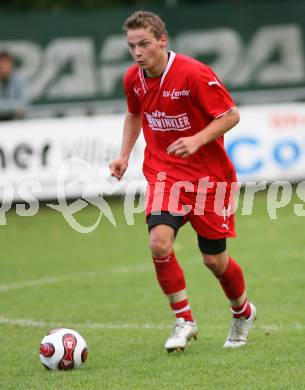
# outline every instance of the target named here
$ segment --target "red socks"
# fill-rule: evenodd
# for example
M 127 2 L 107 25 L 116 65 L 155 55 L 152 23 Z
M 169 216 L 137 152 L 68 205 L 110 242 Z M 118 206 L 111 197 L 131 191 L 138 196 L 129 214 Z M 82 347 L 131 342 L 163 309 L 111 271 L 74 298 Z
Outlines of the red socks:
M 179 292 L 182 292 L 186 287 L 183 271 L 176 258 L 174 252 L 163 258 L 153 257 L 154 264 L 158 281 L 163 291 L 166 295 L 174 295 Z M 245 283 L 243 273 L 241 268 L 230 256 L 226 270 L 219 279 L 221 285 L 228 299 L 232 301 L 239 299 L 245 291 Z M 181 301 L 171 303 L 171 307 L 174 313 L 177 318 L 183 318 L 187 321 L 193 321 L 192 313 L 185 293 Z M 249 318 L 251 314 L 251 308 L 247 299 L 239 306 L 233 306 L 232 309 L 233 317 L 236 318 L 244 317 Z
M 175 256 L 174 251 L 166 257 L 161 258 L 153 257 L 155 267 L 158 281 L 162 289 L 166 295 L 172 294 L 182 290 L 186 288 L 184 275 L 183 271 L 178 262 Z
M 172 295 L 177 293 L 186 288 L 185 280 L 182 268 L 180 266 L 175 256 L 174 251 L 170 255 L 161 258 L 153 257 L 157 278 L 161 288 L 166 295 Z M 187 298 L 186 298 L 178 302 L 171 303 L 171 307 L 174 313 L 177 318 L 183 318 L 187 321 L 193 321 L 191 310 Z
M 240 266 L 229 256 L 229 261 L 226 269 L 222 276 L 219 279 L 221 285 L 225 293 L 229 300 L 236 300 L 241 297 L 244 292 L 245 288 L 245 284 L 242 270 Z
M 245 290 L 245 283 L 243 273 L 241 267 L 229 256 L 229 261 L 226 269 L 223 275 L 219 279 L 221 285 L 225 293 L 229 300 L 236 300 L 241 297 Z M 241 305 L 236 307 L 232 307 L 233 318 L 237 318 L 244 317 L 248 318 L 251 314 L 251 310 L 250 305 L 247 299 Z
M 186 299 L 179 302 L 173 303 L 171 303 L 171 307 L 176 317 L 177 318 L 181 318 L 181 317 L 185 319 L 185 321 L 189 321 L 193 322 L 194 320 L 192 316 L 191 309 L 188 303 L 188 299 Z
M 232 305 L 231 309 L 234 318 L 238 318 L 245 317 L 248 319 L 250 317 L 251 313 L 251 308 L 249 303 L 247 299 L 246 299 L 242 305 L 233 307 Z

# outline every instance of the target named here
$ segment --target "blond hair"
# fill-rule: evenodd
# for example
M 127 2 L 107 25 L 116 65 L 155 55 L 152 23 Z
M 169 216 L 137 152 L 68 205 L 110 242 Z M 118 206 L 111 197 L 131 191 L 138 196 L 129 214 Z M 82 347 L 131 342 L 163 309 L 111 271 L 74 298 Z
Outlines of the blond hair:
M 142 29 L 140 28 L 148 29 L 152 32 L 156 39 L 160 39 L 163 35 L 167 35 L 165 24 L 159 16 L 159 15 L 146 11 L 137 11 L 128 17 L 125 21 L 123 25 L 123 31 L 127 32 L 129 30 Z

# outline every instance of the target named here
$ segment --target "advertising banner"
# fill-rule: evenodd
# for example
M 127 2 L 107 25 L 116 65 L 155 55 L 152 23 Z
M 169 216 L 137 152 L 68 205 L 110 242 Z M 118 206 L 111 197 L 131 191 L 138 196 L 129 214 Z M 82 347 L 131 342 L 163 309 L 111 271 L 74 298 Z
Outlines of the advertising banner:
M 108 195 L 123 194 L 127 191 L 143 192 L 146 185 L 142 172 L 144 141 L 142 134 L 134 148 L 124 180 L 120 182 L 110 176 L 108 164 L 117 157 L 120 149 L 122 135 L 123 115 L 104 115 L 93 117 L 81 117 L 18 121 L 1 123 L 0 142 L 0 161 L 1 177 L 0 186 L 2 197 L 8 196 L 16 200 L 34 196 L 38 199 L 55 199 L 63 197 L 81 197 L 84 190 L 88 196 L 96 197 L 99 193 Z M 243 183 L 250 181 L 265 181 L 284 180 L 295 182 L 305 178 L 305 106 L 301 104 L 287 104 L 283 105 L 257 106 L 241 107 L 241 122 L 225 136 L 226 149 L 236 168 L 239 181 Z
M 241 107 L 240 109 L 241 119 L 239 124 L 225 136 L 225 143 L 227 151 L 237 170 L 238 178 L 241 182 L 265 180 L 269 182 L 276 180 L 285 180 L 295 182 L 305 178 L 305 104 L 282 104 L 280 105 L 257 106 Z
M 86 188 L 93 197 L 99 193 L 108 194 L 120 194 L 125 193 L 127 184 L 139 185 L 137 192 L 145 190 L 145 182 L 141 170 L 141 166 L 143 158 L 144 140 L 140 137 L 132 153 L 126 178 L 121 183 L 110 177 L 109 162 L 117 157 L 120 149 L 122 133 L 123 115 L 108 116 L 104 115 L 95 117 L 81 117 L 35 120 L 16 121 L 1 124 L 0 141 L 0 161 L 2 194 L 5 188 L 9 196 L 13 193 L 13 199 L 23 199 L 29 193 L 34 193 L 38 199 L 54 199 L 62 197 L 80 197 Z
M 286 101 L 299 101 L 305 99 L 305 4 L 301 1 L 293 1 L 288 2 L 226 3 L 218 2 L 202 5 L 180 5 L 174 8 L 157 6 L 150 6 L 150 10 L 158 13 L 165 20 L 169 34 L 169 49 L 191 56 L 211 66 L 233 94 L 238 103 L 251 104 Z M 7 48 L 14 53 L 20 72 L 27 82 L 27 93 L 33 105 L 56 106 L 60 114 L 65 107 L 58 104 L 65 103 L 70 106 L 79 102 L 88 103 L 103 102 L 108 110 L 115 110 L 123 96 L 122 82 L 123 74 L 132 63 L 125 37 L 121 29 L 123 22 L 135 9 L 128 7 L 113 8 L 109 7 L 100 10 L 46 13 L 0 14 L 0 49 Z M 89 104 L 88 111 L 93 110 Z

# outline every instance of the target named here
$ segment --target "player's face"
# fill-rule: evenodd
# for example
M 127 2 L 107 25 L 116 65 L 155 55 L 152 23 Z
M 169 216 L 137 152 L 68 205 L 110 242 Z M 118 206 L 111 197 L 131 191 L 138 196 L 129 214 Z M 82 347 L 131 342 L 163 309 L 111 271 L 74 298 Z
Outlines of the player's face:
M 10 76 L 12 72 L 13 65 L 11 59 L 6 58 L 2 58 L 0 61 L 0 78 L 6 78 Z
M 130 30 L 127 31 L 127 41 L 131 55 L 136 63 L 144 70 L 145 70 L 153 76 L 159 75 L 154 73 L 159 73 L 161 64 L 161 68 L 165 62 L 165 67 L 167 61 L 164 61 L 165 57 L 167 59 L 166 49 L 166 45 L 167 41 L 165 34 L 158 40 L 149 29 L 140 28 L 142 29 Z M 161 69 L 161 74 L 164 69 Z

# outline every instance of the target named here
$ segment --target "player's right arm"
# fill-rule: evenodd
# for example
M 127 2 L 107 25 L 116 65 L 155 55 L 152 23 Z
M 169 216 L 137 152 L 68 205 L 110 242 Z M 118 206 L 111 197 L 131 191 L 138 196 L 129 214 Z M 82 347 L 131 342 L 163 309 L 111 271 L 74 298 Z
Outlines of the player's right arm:
M 134 145 L 138 138 L 141 131 L 141 114 L 134 114 L 128 112 L 125 117 L 123 129 L 123 134 L 122 145 L 120 153 L 117 159 L 110 163 L 109 167 L 111 172 L 111 175 L 119 180 L 121 180 L 126 170 L 127 170 L 129 157 Z

